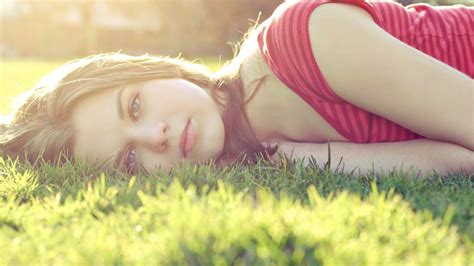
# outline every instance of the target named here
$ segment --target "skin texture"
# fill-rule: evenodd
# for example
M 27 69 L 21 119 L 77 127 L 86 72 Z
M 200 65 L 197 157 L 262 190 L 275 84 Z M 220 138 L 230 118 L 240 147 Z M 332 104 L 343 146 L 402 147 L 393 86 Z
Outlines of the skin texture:
M 425 138 L 396 142 L 362 144 L 346 142 L 330 142 L 331 158 L 329 162 L 328 149 L 328 144 L 324 143 L 297 143 L 279 142 L 279 153 L 295 159 L 302 159 L 305 166 L 310 163 L 310 157 L 313 157 L 320 168 L 328 167 L 333 171 L 337 171 L 348 174 L 353 172 L 358 175 L 365 175 L 374 172 L 379 174 L 388 176 L 391 171 L 402 171 L 407 173 L 411 176 L 417 176 L 423 178 L 432 177 L 435 172 L 444 176 L 453 173 L 460 173 L 467 176 L 474 173 L 474 153 L 470 150 L 452 143 L 438 141 Z
M 152 171 L 160 167 L 164 170 L 169 170 L 176 164 L 180 165 L 185 161 L 195 163 L 218 157 L 224 145 L 224 127 L 222 119 L 222 110 L 214 102 L 206 90 L 192 83 L 182 79 L 160 79 L 110 89 L 98 94 L 88 96 L 78 101 L 73 109 L 72 120 L 75 131 L 75 143 L 74 147 L 75 157 L 86 161 L 106 163 L 107 166 L 112 166 L 119 151 L 125 151 L 119 162 L 118 167 L 131 171 L 128 167 L 133 166 L 134 170 L 141 169 L 147 171 Z M 188 157 L 184 158 L 179 147 L 180 137 L 189 118 L 190 118 L 196 133 L 196 142 Z M 123 109 L 123 119 L 119 118 L 118 102 Z M 119 102 L 118 96 L 122 90 L 121 98 Z

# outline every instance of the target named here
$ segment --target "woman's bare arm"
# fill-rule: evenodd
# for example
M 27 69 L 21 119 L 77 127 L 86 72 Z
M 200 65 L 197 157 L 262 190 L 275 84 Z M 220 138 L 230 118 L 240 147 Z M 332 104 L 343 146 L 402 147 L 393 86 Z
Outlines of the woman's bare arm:
M 361 8 L 339 3 L 328 3 L 314 9 L 309 25 L 313 52 L 324 77 L 336 94 L 346 101 L 362 109 L 378 115 L 422 136 L 439 141 L 454 143 L 474 151 L 474 80 L 464 73 L 404 43 L 385 31 L 376 24 L 368 12 Z
M 380 174 L 387 174 L 392 170 L 408 172 L 411 175 L 417 175 L 423 177 L 428 177 L 433 175 L 433 170 L 444 176 L 450 173 L 462 173 L 466 175 L 470 175 L 474 174 L 474 152 L 461 146 L 446 142 L 441 142 L 425 138 L 408 141 L 362 144 L 346 142 L 330 142 L 331 160 L 330 169 L 335 172 L 335 170 L 362 175 L 374 172 Z M 319 167 L 323 168 L 328 160 L 328 144 L 287 142 L 284 142 L 279 144 L 281 153 L 293 159 L 303 159 L 306 166 L 309 162 L 311 156 L 315 159 Z

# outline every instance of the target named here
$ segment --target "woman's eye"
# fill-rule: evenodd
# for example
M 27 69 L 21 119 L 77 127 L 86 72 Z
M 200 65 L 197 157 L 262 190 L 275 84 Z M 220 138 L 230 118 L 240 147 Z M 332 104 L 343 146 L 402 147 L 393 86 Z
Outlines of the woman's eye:
M 125 160 L 125 165 L 127 172 L 131 173 L 134 171 L 136 163 L 136 151 L 133 147 L 127 154 Z
M 139 95 L 137 94 L 133 99 L 132 103 L 131 104 L 130 111 L 130 115 L 132 119 L 137 120 L 140 112 L 141 106 Z

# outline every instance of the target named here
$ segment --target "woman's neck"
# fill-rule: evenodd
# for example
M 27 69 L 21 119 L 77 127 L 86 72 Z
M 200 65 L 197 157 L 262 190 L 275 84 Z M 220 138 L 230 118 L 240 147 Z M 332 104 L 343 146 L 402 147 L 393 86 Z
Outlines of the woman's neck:
M 272 112 L 280 109 L 284 99 L 280 99 L 279 94 L 274 93 L 266 82 L 271 80 L 274 76 L 264 61 L 259 50 L 256 39 L 250 38 L 244 45 L 240 60 L 240 76 L 244 90 L 245 100 L 251 99 L 245 106 L 244 109 L 248 117 L 251 126 L 255 134 L 260 141 L 286 140 L 286 138 L 279 133 L 284 126 L 281 115 L 280 117 L 277 112 Z M 260 84 L 261 80 L 264 83 Z
M 224 66 L 221 70 L 216 73 L 216 76 L 237 75 L 243 86 L 244 103 L 247 101 L 244 107 L 244 111 L 247 116 L 249 124 L 253 132 L 259 141 L 281 140 L 286 138 L 279 133 L 284 126 L 282 117 L 278 115 L 278 112 L 269 112 L 269 110 L 279 110 L 284 99 L 279 99 L 279 94 L 275 94 L 265 83 L 259 84 L 265 77 L 274 78 L 274 76 L 262 58 L 257 41 L 257 36 L 260 28 L 265 22 L 258 27 L 248 33 L 246 38 L 241 45 L 238 55 Z

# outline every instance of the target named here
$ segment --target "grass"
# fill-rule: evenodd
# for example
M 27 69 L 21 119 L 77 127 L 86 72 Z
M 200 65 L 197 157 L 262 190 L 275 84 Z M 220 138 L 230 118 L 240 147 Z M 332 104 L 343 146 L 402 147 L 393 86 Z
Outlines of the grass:
M 338 264 L 372 265 L 386 264 L 443 265 L 474 265 L 474 176 L 453 175 L 422 180 L 394 172 L 387 176 L 370 175 L 355 177 L 323 170 L 316 167 L 302 167 L 298 162 L 286 161 L 276 168 L 262 161 L 253 166 L 233 166 L 217 170 L 213 165 L 193 166 L 188 165 L 168 173 L 157 172 L 149 176 L 129 177 L 117 172 L 104 172 L 87 165 L 66 163 L 60 167 L 46 164 L 35 167 L 0 157 L 0 265 L 23 265 L 32 264 L 47 265 L 92 264 L 97 265 L 214 264 L 301 265 Z M 39 62 L 2 62 L 1 67 L 0 113 L 7 113 L 6 99 L 29 87 L 58 64 Z

